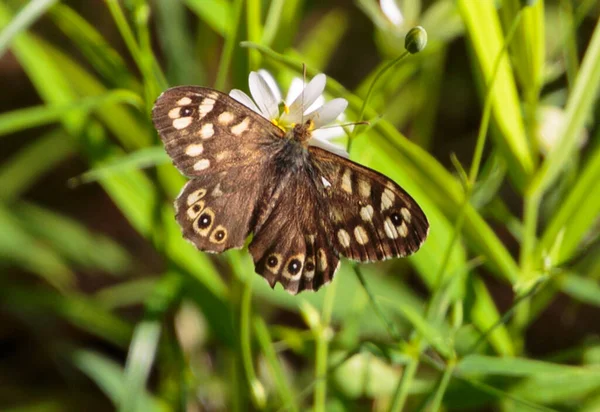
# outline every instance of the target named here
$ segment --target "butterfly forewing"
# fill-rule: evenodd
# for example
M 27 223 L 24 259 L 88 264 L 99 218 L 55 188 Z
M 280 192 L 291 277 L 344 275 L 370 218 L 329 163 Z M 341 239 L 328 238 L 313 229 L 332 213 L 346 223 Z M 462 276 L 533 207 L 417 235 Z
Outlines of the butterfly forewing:
M 265 119 L 228 96 L 211 89 L 187 86 L 168 89 L 158 98 L 153 111 L 153 120 L 169 155 L 178 169 L 184 174 L 193 178 L 183 189 L 175 202 L 177 222 L 181 225 L 184 236 L 200 250 L 211 252 L 221 252 L 229 248 L 242 247 L 253 227 L 253 217 L 263 193 L 272 190 L 268 186 L 268 180 L 262 179 L 271 161 L 272 147 L 282 145 L 281 131 Z
M 158 98 L 153 109 L 153 120 L 167 151 L 176 166 L 184 175 L 191 176 L 202 175 L 208 172 L 223 172 L 230 173 L 234 168 L 245 174 L 248 168 L 256 167 L 267 160 L 262 156 L 269 146 L 281 140 L 282 132 L 263 117 L 226 95 L 212 89 L 190 86 L 181 86 L 168 89 Z

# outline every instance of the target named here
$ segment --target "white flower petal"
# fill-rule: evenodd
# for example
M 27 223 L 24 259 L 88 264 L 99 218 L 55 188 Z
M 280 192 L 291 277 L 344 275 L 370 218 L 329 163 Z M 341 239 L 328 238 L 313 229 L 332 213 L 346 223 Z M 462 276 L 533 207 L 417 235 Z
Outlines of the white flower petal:
M 321 94 L 315 101 L 314 103 L 305 109 L 304 113 L 307 114 L 315 111 L 319 108 L 325 104 L 325 97 Z
M 322 140 L 328 141 L 340 137 L 345 136 L 346 132 L 343 127 L 339 126 L 332 126 L 315 130 L 312 132 L 312 136 Z M 347 126 L 351 132 L 354 126 Z
M 337 155 L 345 158 L 349 158 L 349 154 L 342 146 L 332 143 L 328 141 L 316 138 L 313 133 L 313 137 L 309 141 L 309 145 L 321 148 Z
M 271 73 L 264 69 L 260 69 L 259 71 L 258 69 L 258 74 L 265 80 L 278 104 L 282 101 L 282 98 L 281 93 L 276 81 L 272 75 L 271 74 Z
M 234 89 L 230 91 L 229 96 L 251 109 L 257 113 L 262 115 L 260 111 L 256 105 L 248 95 L 242 91 L 238 89 Z
M 299 96 L 302 91 L 304 87 L 304 83 L 302 79 L 298 77 L 292 78 L 292 80 L 288 89 L 288 92 L 286 97 L 285 102 L 287 106 L 291 106 L 295 99 Z
M 263 116 L 264 117 L 270 120 L 278 117 L 278 101 L 269 87 L 266 81 L 256 72 L 251 72 L 249 76 L 249 87 L 253 98 L 260 110 Z
M 307 84 L 303 91 L 294 101 L 289 108 L 289 113 L 288 113 L 281 117 L 288 121 L 297 123 L 301 120 L 306 108 L 311 106 L 324 91 L 326 80 L 326 76 L 323 74 L 318 74 Z
M 404 17 L 402 13 L 395 0 L 380 0 L 381 10 L 390 21 L 392 23 L 397 26 L 399 26 L 404 22 Z
M 334 121 L 346 108 L 348 104 L 348 100 L 341 98 L 336 98 L 326 103 L 318 109 L 308 114 L 306 117 L 314 121 L 314 128 L 318 129 Z

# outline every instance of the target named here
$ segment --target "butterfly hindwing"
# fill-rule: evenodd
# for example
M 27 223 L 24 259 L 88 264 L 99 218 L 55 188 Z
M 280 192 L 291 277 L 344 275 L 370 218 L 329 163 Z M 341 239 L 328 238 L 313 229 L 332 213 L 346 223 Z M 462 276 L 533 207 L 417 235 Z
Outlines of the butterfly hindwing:
M 326 198 L 332 230 L 331 235 L 335 247 L 338 252 L 350 259 L 364 262 L 383 260 L 394 257 L 404 257 L 417 251 L 427 236 L 429 226 L 426 217 L 416 202 L 399 186 L 390 179 L 375 171 L 319 148 L 309 147 L 312 162 L 319 175 L 317 179 L 322 181 L 325 187 L 322 196 Z
M 339 265 L 339 256 L 330 243 L 330 230 L 327 212 L 306 172 L 291 173 L 283 178 L 277 192 L 273 197 L 274 206 L 265 221 L 256 228 L 255 234 L 249 248 L 254 260 L 257 273 L 264 277 L 272 287 L 278 282 L 290 293 L 295 294 L 304 290 L 316 290 L 331 281 Z
M 236 168 L 240 173 L 253 173 L 267 159 L 263 156 L 271 144 L 281 142 L 282 132 L 267 120 L 227 95 L 212 89 L 192 86 L 179 86 L 166 90 L 157 100 L 153 109 L 153 120 L 168 153 L 176 167 L 186 176 L 197 176 L 207 173 L 229 172 Z

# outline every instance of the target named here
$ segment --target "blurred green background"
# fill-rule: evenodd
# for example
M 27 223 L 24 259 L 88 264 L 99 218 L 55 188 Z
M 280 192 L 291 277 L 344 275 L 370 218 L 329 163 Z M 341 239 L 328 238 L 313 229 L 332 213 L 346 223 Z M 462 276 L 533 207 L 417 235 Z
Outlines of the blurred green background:
M 0 13 L 0 411 L 91 411 L 400 410 L 600 410 L 600 139 L 598 93 L 600 82 L 600 6 L 596 0 L 521 1 L 517 0 L 199 0 L 1 1 Z M 172 202 L 185 181 L 169 161 L 150 121 L 150 109 L 160 92 L 172 85 L 197 84 L 228 92 L 233 87 L 247 91 L 248 71 L 266 68 L 285 91 L 292 78 L 301 76 L 304 62 L 309 76 L 327 73 L 327 97 L 348 99 L 347 120 L 370 120 L 353 135 L 351 158 L 388 175 L 410 192 L 426 212 L 431 224 L 430 236 L 420 252 L 409 258 L 359 266 L 344 262 L 333 283 L 317 292 L 290 296 L 278 286 L 273 290 L 255 273 L 247 250 L 207 256 L 185 242 L 174 220 Z M 428 30 L 428 46 L 421 52 L 394 62 L 404 51 L 404 35 L 417 24 Z

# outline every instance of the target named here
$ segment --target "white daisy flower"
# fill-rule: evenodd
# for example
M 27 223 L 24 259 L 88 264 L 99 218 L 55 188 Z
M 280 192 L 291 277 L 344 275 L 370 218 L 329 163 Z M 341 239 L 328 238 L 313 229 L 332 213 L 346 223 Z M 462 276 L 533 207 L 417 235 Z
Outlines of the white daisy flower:
M 233 98 L 261 115 L 287 133 L 293 129 L 296 124 L 312 121 L 310 145 L 319 147 L 344 157 L 349 157 L 345 149 L 339 145 L 332 143 L 331 140 L 344 134 L 343 128 L 339 126 L 323 129 L 323 127 L 340 119 L 349 102 L 342 98 L 337 98 L 325 103 L 323 95 L 327 77 L 323 74 L 317 74 L 304 88 L 302 80 L 294 79 L 291 84 L 285 100 L 281 106 L 282 96 L 273 77 L 265 69 L 257 72 L 251 72 L 249 76 L 249 87 L 252 98 L 242 91 L 237 89 L 232 90 L 229 95 Z

